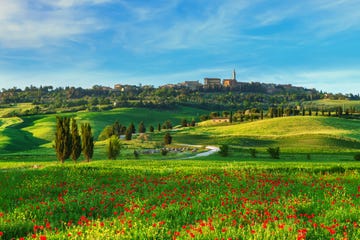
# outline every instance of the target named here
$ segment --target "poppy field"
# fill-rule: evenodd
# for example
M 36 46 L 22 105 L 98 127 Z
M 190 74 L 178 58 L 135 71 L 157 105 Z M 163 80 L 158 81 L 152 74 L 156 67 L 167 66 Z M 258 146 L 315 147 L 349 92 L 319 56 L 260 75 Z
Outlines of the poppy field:
M 186 161 L 124 161 L 55 166 L 17 171 L 13 170 L 0 170 L 0 239 L 166 239 L 344 239 L 360 239 L 360 190 L 359 169 L 355 167 L 344 168 L 335 166 L 331 168 L 316 167 L 302 168 L 295 165 L 291 168 L 272 165 L 259 167 L 238 162 L 200 161 Z

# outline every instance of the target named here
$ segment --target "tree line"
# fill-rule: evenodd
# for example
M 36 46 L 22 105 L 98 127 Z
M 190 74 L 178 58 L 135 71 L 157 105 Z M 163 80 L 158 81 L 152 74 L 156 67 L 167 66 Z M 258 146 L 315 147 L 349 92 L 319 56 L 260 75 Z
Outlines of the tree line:
M 70 158 L 76 163 L 82 152 L 87 162 L 88 160 L 89 162 L 92 158 L 94 150 L 94 139 L 92 133 L 91 127 L 89 123 L 82 123 L 81 126 L 81 136 L 80 136 L 77 124 L 75 118 L 63 117 L 58 116 L 56 119 L 56 124 L 55 143 L 54 147 L 56 152 L 57 159 L 62 163 L 66 160 Z

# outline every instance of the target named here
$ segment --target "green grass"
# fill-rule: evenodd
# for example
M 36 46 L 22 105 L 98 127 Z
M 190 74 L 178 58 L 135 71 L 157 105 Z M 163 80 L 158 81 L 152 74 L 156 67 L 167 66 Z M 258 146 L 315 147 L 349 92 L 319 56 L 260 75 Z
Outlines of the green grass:
M 353 107 L 360 108 L 360 100 L 337 100 L 325 99 L 321 99 L 323 100 L 319 100 L 303 103 L 306 105 L 312 105 L 322 107 L 320 106 L 329 107 L 345 107 L 345 109 L 351 107 Z
M 280 146 L 282 150 L 289 152 L 324 152 L 329 151 L 333 152 L 340 151 L 358 151 L 360 148 L 360 121 L 357 120 L 323 117 L 296 116 L 298 117 L 289 117 L 269 119 L 251 122 L 228 124 L 223 124 L 216 126 L 210 126 L 206 124 L 197 128 L 191 128 L 176 134 L 174 138 L 177 142 L 182 142 L 198 144 L 207 144 L 212 145 L 229 144 L 246 148 L 251 147 L 260 148 L 264 149 L 270 146 Z
M 56 115 L 54 114 L 46 115 L 28 116 L 21 118 L 0 118 L 0 153 L 22 152 L 38 148 L 51 148 L 54 137 L 56 124 Z M 63 114 L 60 115 L 66 116 L 75 117 L 80 124 L 83 122 L 90 122 L 96 141 L 98 136 L 105 126 L 112 124 L 117 120 L 122 124 L 127 126 L 132 122 L 134 122 L 136 129 L 141 121 L 143 121 L 148 130 L 151 124 L 157 129 L 158 124 L 160 124 L 167 120 L 171 120 L 174 126 L 179 125 L 182 119 L 185 118 L 189 120 L 196 118 L 205 111 L 184 107 L 170 111 L 166 111 L 143 109 L 136 109 L 130 108 L 116 109 L 111 111 L 97 112 L 83 112 Z
M 19 238 L 68 239 L 69 237 L 79 239 L 172 239 L 188 239 L 193 237 L 197 239 L 233 238 L 238 237 L 242 239 L 301 239 L 305 234 L 307 239 L 342 239 L 344 235 L 351 239 L 358 239 L 360 235 L 359 226 L 359 192 L 360 183 L 358 177 L 360 166 L 355 162 L 345 162 L 341 163 L 329 162 L 318 163 L 251 161 L 238 161 L 218 160 L 211 161 L 207 160 L 155 161 L 132 160 L 120 161 L 99 161 L 77 164 L 51 165 L 41 168 L 18 171 L 12 170 L 0 171 L 0 231 L 4 239 Z

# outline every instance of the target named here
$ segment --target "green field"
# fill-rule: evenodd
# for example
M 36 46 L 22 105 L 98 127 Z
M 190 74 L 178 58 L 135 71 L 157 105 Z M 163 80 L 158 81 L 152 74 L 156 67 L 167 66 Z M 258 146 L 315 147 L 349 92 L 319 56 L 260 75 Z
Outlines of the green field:
M 360 166 L 354 162 L 313 164 L 309 163 L 242 162 L 198 160 L 162 161 L 132 161 L 97 161 L 75 165 L 51 166 L 39 169 L 0 171 L 0 180 L 0 239 L 112 239 L 116 238 L 123 239 L 265 239 L 358 239 L 360 235 L 359 223 L 360 185 L 358 177 Z
M 314 116 L 277 118 L 238 123 L 214 125 L 211 121 L 202 123 L 196 127 L 176 128 L 172 132 L 174 148 L 187 144 L 203 146 L 228 144 L 230 148 L 229 156 L 223 157 L 216 153 L 212 155 L 191 160 L 186 158 L 197 153 L 169 153 L 166 157 L 158 153 L 151 155 L 141 154 L 139 159 L 134 159 L 133 150 L 158 148 L 163 139 L 164 131 L 148 134 L 148 140 L 134 139 L 130 141 L 121 140 L 122 149 L 118 160 L 106 160 L 106 141 L 96 141 L 94 159 L 88 164 L 81 157 L 76 164 L 69 160 L 62 164 L 57 161 L 52 147 L 55 129 L 56 115 L 0 118 L 0 239 L 192 239 L 360 239 L 360 183 L 359 179 L 360 163 L 354 160 L 354 155 L 360 152 L 360 120 Z M 190 108 L 182 108 L 175 111 L 160 111 L 141 109 L 122 109 L 100 112 L 82 112 L 64 115 L 76 117 L 78 123 L 90 121 L 96 138 L 105 126 L 118 120 L 121 124 L 128 125 L 132 122 L 136 125 L 142 120 L 148 128 L 170 119 L 177 126 L 183 118 L 190 120 L 206 112 Z M 265 149 L 277 146 L 281 149 L 280 159 L 271 159 Z M 256 158 L 250 154 L 249 148 L 256 149 Z

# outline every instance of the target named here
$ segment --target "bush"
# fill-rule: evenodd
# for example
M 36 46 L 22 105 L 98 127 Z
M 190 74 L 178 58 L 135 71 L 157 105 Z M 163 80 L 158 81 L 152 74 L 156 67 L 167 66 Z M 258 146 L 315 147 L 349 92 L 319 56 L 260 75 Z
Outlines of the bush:
M 166 148 L 162 148 L 161 150 L 161 154 L 162 156 L 166 156 L 168 154 L 168 150 Z
M 280 148 L 278 147 L 273 148 L 269 147 L 267 150 L 267 151 L 269 154 L 271 158 L 275 159 L 279 159 L 280 157 Z
M 252 148 L 250 148 L 249 151 L 252 158 L 256 158 L 256 153 L 257 153 L 256 149 Z
M 113 135 L 109 140 L 109 142 L 107 147 L 107 151 L 108 159 L 114 160 L 119 156 L 121 147 L 121 144 L 117 136 Z
M 219 154 L 224 157 L 228 156 L 229 150 L 229 146 L 225 144 L 224 144 L 220 146 L 220 149 Z
M 134 154 L 135 159 L 139 159 L 139 155 L 140 155 L 138 151 L 134 150 L 133 154 Z
M 360 153 L 357 153 L 356 155 L 355 153 L 354 160 L 359 161 L 360 161 Z

